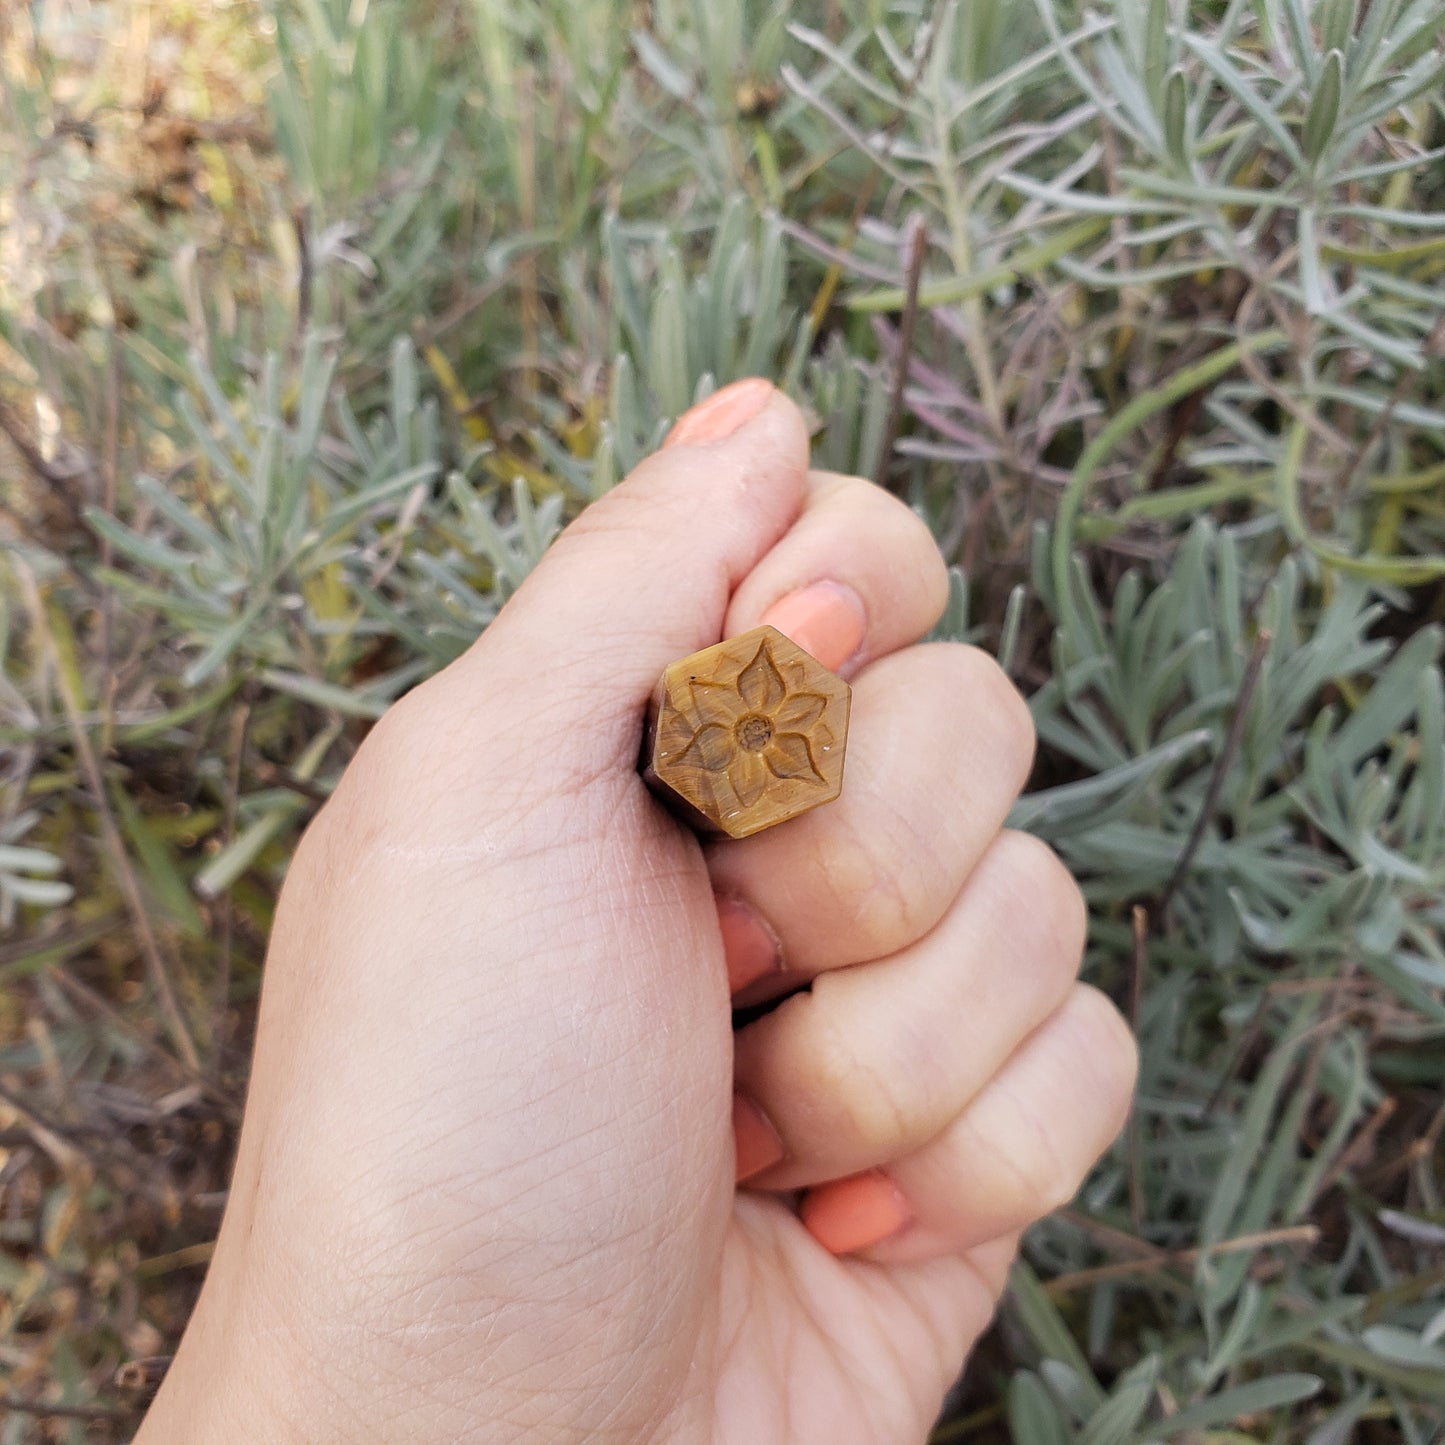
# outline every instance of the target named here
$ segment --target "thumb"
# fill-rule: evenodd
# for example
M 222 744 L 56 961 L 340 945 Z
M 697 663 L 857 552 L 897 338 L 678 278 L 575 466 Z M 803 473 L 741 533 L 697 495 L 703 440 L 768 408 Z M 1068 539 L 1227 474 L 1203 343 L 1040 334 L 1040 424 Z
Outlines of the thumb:
M 737 585 L 791 525 L 802 509 L 809 461 L 807 424 L 797 406 L 764 379 L 753 378 L 728 385 L 683 416 L 665 446 L 567 528 L 489 630 L 487 638 L 526 650 L 538 663 L 535 686 L 586 698 L 589 715 L 635 713 L 669 662 L 720 640 L 729 598 Z

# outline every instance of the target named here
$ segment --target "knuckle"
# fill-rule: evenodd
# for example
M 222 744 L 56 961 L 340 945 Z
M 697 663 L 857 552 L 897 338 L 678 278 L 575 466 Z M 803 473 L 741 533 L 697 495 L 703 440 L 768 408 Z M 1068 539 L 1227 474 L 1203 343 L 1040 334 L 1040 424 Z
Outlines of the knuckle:
M 877 1032 L 863 1033 L 844 1024 L 852 1011 L 834 1007 L 833 975 L 826 975 L 815 981 L 806 1068 L 808 1091 L 814 1095 L 816 1117 L 829 1121 L 825 1134 L 831 1145 L 849 1158 L 876 1159 L 886 1155 L 907 1131 L 906 1088 L 901 1085 L 895 1054 Z
M 820 860 L 826 905 L 835 917 L 847 920 L 847 934 L 860 959 L 881 957 L 907 944 L 927 929 L 923 917 L 927 854 L 908 842 L 896 840 L 889 828 L 876 824 L 871 828 L 830 833 Z
M 1068 1203 L 1077 1190 L 1078 1181 L 1064 1163 L 1046 1121 L 1033 1112 L 1027 1116 L 1027 1129 L 1011 1141 L 995 1143 L 995 1165 L 998 1171 L 993 1189 L 1000 1216 L 1022 1223 L 1041 1218 Z
M 392 704 L 370 728 L 347 772 L 348 777 L 354 775 L 368 784 L 406 777 L 422 759 L 434 759 L 439 749 L 444 748 L 448 740 L 437 735 L 445 733 L 448 710 L 437 705 L 447 674 L 443 672 L 416 687 Z
M 824 497 L 828 510 L 847 521 L 850 531 L 869 536 L 878 555 L 893 558 L 900 572 L 907 575 L 911 603 L 932 622 L 944 612 L 949 592 L 948 568 L 931 528 L 910 504 L 867 479 L 819 470 L 812 474 L 815 493 Z
M 292 852 L 282 897 L 289 888 L 292 893 L 302 888 L 311 893 L 326 897 L 338 872 L 342 846 L 348 830 L 344 814 L 346 805 L 334 794 L 321 808 L 306 827 Z
M 1059 1121 L 1043 1099 L 1033 1100 L 1026 1110 L 1017 1147 L 1009 1151 L 1008 1162 L 1016 1210 L 1039 1217 L 1062 1206 L 1073 1197 L 1092 1166 L 1118 1134 L 1127 1116 L 1135 1074 L 1136 1047 L 1121 1015 L 1104 995 L 1087 985 L 1078 985 L 1062 1009 L 1074 1034 L 1066 1071 L 1088 1101 L 1087 1111 L 1078 1115 L 1076 1126 L 1061 1134 Z
M 357 827 L 362 822 L 399 807 L 402 799 L 421 798 L 434 783 L 437 758 L 447 756 L 447 740 L 437 738 L 443 728 L 426 714 L 426 699 L 418 696 L 420 689 L 394 703 L 369 731 L 346 768 L 322 816 L 329 813 L 328 826 L 339 831 Z
M 928 582 L 933 583 L 935 575 L 943 577 L 943 591 L 947 591 L 947 569 L 931 529 L 915 509 L 901 498 L 883 490 L 873 483 L 864 483 L 864 495 L 872 501 L 877 509 L 879 525 L 888 527 L 893 533 L 897 544 L 907 548 L 910 554 L 937 560 L 937 567 L 930 567 Z
M 1027 700 L 993 657 L 971 646 L 972 680 L 979 713 L 993 721 L 997 731 L 997 747 L 1013 764 L 1017 790 L 1022 789 L 1033 770 L 1033 758 L 1039 746 L 1039 738 Z
M 1025 698 L 992 656 L 973 645 L 947 641 L 927 643 L 909 650 L 909 657 L 928 656 L 951 746 L 958 747 L 962 719 L 964 753 L 973 768 L 985 767 L 992 773 L 1003 772 L 1013 796 L 1021 791 L 1032 769 L 1037 743 L 1033 714 Z
M 1128 1112 L 1139 1073 L 1139 1048 L 1133 1033 L 1120 1011 L 1108 997 L 1092 986 L 1079 984 L 1074 1002 L 1079 1015 L 1078 1025 L 1083 1035 L 1083 1047 L 1090 1066 L 1096 1072 L 1098 1097 L 1105 1102 L 1104 1116 L 1114 1122 L 1111 1134 L 1116 1133 Z
M 911 581 L 922 596 L 921 610 L 926 608 L 926 614 L 933 622 L 941 617 L 947 605 L 950 587 L 948 567 L 931 528 L 913 508 L 891 494 L 886 494 L 896 513 L 901 545 L 914 560 L 910 570 Z
M 995 861 L 1007 876 L 1012 915 L 1027 926 L 1047 959 L 1067 966 L 1070 978 L 1078 972 L 1086 942 L 1089 918 L 1086 901 L 1078 883 L 1055 851 L 1036 836 L 1016 830 L 1005 830 L 994 845 Z
M 958 645 L 964 657 L 964 677 L 967 688 L 969 716 L 988 721 L 993 737 L 993 746 L 1010 767 L 1015 792 L 1021 790 L 1032 769 L 1037 746 L 1037 734 L 1031 710 L 1023 695 L 993 657 L 977 647 Z

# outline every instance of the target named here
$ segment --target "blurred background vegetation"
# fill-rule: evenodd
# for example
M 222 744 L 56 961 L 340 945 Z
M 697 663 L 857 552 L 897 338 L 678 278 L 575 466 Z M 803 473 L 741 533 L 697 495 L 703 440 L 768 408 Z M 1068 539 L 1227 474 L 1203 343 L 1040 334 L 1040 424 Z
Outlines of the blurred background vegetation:
M 999 1322 L 957 1388 L 936 1440 L 1047 1445 L 1436 1443 L 1445 1427 L 1445 694 L 1438 665 L 1445 608 L 1445 0 L 133 0 L 0 6 L 0 1415 L 0 1441 L 127 1439 L 186 1321 L 223 1205 L 267 928 L 287 855 L 375 716 L 483 628 L 561 526 L 641 457 L 696 395 L 744 373 L 774 374 L 812 413 L 820 463 L 873 476 L 913 502 L 958 568 L 944 632 L 994 649 L 1033 701 L 1044 748 L 1017 822 L 1052 841 L 1084 880 L 1094 914 L 1087 970 L 1139 1028 L 1145 1062 L 1134 1124 L 1073 1205 L 1032 1233 Z

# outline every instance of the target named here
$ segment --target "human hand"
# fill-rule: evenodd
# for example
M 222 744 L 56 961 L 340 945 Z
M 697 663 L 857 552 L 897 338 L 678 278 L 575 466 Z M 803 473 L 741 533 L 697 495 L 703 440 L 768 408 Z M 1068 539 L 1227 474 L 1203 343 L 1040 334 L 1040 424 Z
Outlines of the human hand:
M 1122 1123 L 1134 1076 L 1133 1043 L 1112 1005 L 1076 980 L 1086 921 L 1079 891 L 1047 847 L 1001 826 L 1031 767 L 1028 709 L 992 661 L 961 645 L 916 645 L 943 607 L 945 567 L 914 514 L 866 482 L 809 472 L 805 425 L 793 404 L 756 380 L 728 388 L 683 418 L 670 445 L 572 525 L 470 653 L 397 704 L 373 731 L 299 848 L 280 900 L 265 978 L 249 1099 L 228 1209 L 195 1318 L 139 1441 L 333 1441 L 920 1441 L 996 1302 L 1022 1228 L 1068 1198 Z M 751 839 L 701 844 L 656 804 L 635 772 L 645 701 L 667 662 L 767 620 L 854 683 L 846 783 L 839 801 Z M 728 998 L 766 996 L 813 983 L 734 1036 Z

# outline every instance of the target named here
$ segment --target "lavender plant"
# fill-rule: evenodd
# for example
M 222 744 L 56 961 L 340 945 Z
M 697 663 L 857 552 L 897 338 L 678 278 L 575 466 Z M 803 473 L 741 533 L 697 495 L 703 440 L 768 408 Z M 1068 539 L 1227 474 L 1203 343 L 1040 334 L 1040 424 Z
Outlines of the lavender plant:
M 1000 1322 L 958 1390 L 936 1440 L 1128 1445 L 1167 1440 L 1432 1443 L 1445 1425 L 1441 1078 L 1445 1076 L 1444 310 L 1440 296 L 1445 9 L 1438 0 L 1028 0 L 581 3 L 246 1 L 228 6 L 146 7 L 149 41 L 108 12 L 0 15 L 0 456 L 5 464 L 0 665 L 0 1342 L 13 1405 L 0 1444 L 29 1439 L 46 1404 L 100 1410 L 51 1421 L 57 1439 L 122 1438 L 144 1396 L 114 1383 L 120 1364 L 168 1354 L 183 1324 L 225 1182 L 264 938 L 289 851 L 375 716 L 484 630 L 563 525 L 635 464 L 698 395 L 752 371 L 775 375 L 816 419 L 816 464 L 871 475 L 912 500 L 957 568 L 940 634 L 990 647 L 1031 697 L 1042 745 L 1038 773 L 1013 822 L 1050 840 L 1083 880 L 1092 910 L 1088 973 L 1131 1013 L 1145 1058 L 1136 1121 L 1073 1206 L 1031 1233 Z

